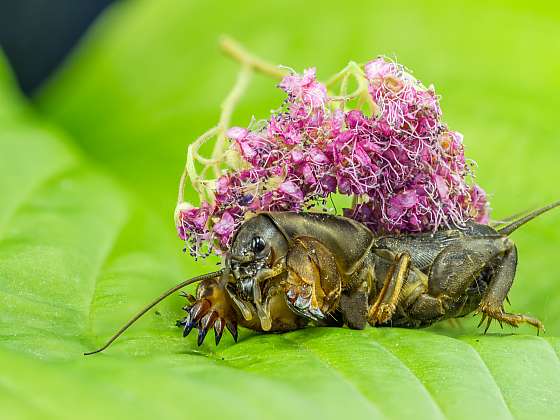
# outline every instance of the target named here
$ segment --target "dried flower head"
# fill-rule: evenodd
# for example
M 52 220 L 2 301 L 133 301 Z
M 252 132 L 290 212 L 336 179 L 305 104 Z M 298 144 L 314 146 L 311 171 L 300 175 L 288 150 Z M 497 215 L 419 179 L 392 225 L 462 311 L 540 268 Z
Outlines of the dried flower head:
M 432 86 L 426 88 L 401 65 L 378 57 L 361 67 L 353 63 L 335 77 L 333 84 L 342 79 L 341 96 L 329 95 L 327 87 L 316 79 L 315 69 L 306 69 L 303 74 L 289 73 L 278 85 L 287 95 L 284 105 L 266 121 L 251 128 L 233 127 L 224 132 L 231 147 L 213 162 L 218 176 L 215 182 L 207 183 L 199 207 L 179 205 L 176 217 L 179 236 L 187 242 L 193 255 L 201 255 L 202 245 L 217 246 L 218 252 L 227 248 L 235 231 L 247 214 L 262 211 L 299 211 L 318 206 L 326 210 L 326 198 L 335 193 L 354 197 L 353 206 L 343 211 L 345 216 L 358 220 L 376 232 L 415 232 L 435 230 L 443 226 L 463 226 L 469 219 L 484 223 L 488 220 L 488 205 L 484 191 L 472 182 L 472 171 L 464 156 L 463 139 L 460 133 L 449 130 L 442 121 L 439 100 Z M 358 89 L 353 94 L 346 94 L 345 87 L 350 76 L 356 79 Z M 374 112 L 369 116 L 367 105 Z

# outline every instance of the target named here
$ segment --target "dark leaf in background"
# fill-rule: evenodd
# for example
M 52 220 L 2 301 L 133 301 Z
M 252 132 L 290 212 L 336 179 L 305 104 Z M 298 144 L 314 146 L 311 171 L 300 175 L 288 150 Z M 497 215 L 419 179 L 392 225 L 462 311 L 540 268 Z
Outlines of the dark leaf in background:
M 21 88 L 26 94 L 30 94 L 50 75 L 69 52 L 90 24 L 102 10 L 114 0 L 0 0 L 0 45 L 4 51 L 15 73 Z

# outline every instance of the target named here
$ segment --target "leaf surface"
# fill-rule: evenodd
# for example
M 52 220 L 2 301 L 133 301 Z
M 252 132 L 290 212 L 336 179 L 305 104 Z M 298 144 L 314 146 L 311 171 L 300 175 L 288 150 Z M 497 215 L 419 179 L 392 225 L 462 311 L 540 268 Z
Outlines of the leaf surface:
M 0 64 L 0 401 L 3 415 L 12 418 L 155 418 L 331 419 L 339 418 L 556 418 L 560 410 L 560 285 L 556 260 L 560 233 L 557 215 L 547 215 L 514 235 L 520 251 L 520 266 L 511 296 L 514 310 L 540 316 L 548 333 L 538 338 L 529 327 L 481 336 L 470 318 L 459 327 L 444 324 L 430 330 L 374 329 L 359 330 L 316 328 L 279 335 L 260 335 L 244 330 L 236 346 L 228 336 L 217 349 L 209 341 L 198 349 L 193 336 L 183 340 L 173 322 L 181 316 L 182 299 L 175 296 L 160 304 L 104 354 L 86 358 L 80 354 L 101 344 L 119 324 L 158 293 L 186 277 L 213 269 L 212 262 L 196 263 L 183 256 L 170 219 L 187 143 L 216 122 L 220 102 L 235 76 L 236 66 L 219 55 L 215 46 L 218 33 L 229 32 L 260 54 L 298 69 L 316 64 L 323 79 L 352 59 L 362 62 L 380 53 L 394 53 L 426 83 L 436 80 L 450 126 L 464 132 L 469 155 L 479 161 L 479 183 L 491 192 L 496 218 L 552 201 L 557 193 L 557 160 L 560 142 L 554 126 L 560 96 L 545 94 L 560 87 L 559 64 L 549 53 L 549 40 L 560 36 L 555 12 L 513 3 L 504 8 L 471 1 L 464 9 L 440 1 L 423 6 L 411 1 L 400 9 L 364 1 L 347 7 L 331 1 L 314 4 L 289 1 L 265 6 L 246 2 L 189 2 L 166 0 L 125 2 L 113 7 L 89 34 L 79 50 L 37 98 L 38 112 L 18 96 L 6 66 Z M 236 124 L 247 124 L 252 114 L 262 118 L 282 100 L 270 80 L 258 76 L 235 116 Z

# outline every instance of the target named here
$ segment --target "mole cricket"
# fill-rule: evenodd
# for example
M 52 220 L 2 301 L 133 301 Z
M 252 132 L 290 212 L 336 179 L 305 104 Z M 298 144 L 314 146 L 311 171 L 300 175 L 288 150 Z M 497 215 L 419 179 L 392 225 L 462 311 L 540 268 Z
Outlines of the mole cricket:
M 198 346 L 202 344 L 209 330 L 214 329 L 216 346 L 219 342 L 226 327 L 237 342 L 237 325 L 261 332 L 283 332 L 302 328 L 310 323 L 323 326 L 347 326 L 353 329 L 364 329 L 366 325 L 422 328 L 442 320 L 461 317 L 474 312 L 481 314 L 480 327 L 486 320 L 485 334 L 493 320 L 516 327 L 525 322 L 540 331 L 545 328 L 538 319 L 525 315 L 506 312 L 503 306 L 514 279 L 517 265 L 517 249 L 509 235 L 526 222 L 560 205 L 559 201 L 525 215 L 512 217 L 492 226 L 471 222 L 463 227 L 416 234 L 392 234 L 377 236 L 362 224 L 349 218 L 319 213 L 265 212 L 258 214 L 240 226 L 223 261 L 224 269 L 187 280 L 168 290 L 132 318 L 102 348 L 85 354 L 93 354 L 104 350 L 138 319 L 166 297 L 192 283 L 199 282 L 195 296 L 184 294 L 188 301 L 184 309 L 188 314 L 177 323 L 183 330 L 184 337 L 194 328 L 198 329 Z

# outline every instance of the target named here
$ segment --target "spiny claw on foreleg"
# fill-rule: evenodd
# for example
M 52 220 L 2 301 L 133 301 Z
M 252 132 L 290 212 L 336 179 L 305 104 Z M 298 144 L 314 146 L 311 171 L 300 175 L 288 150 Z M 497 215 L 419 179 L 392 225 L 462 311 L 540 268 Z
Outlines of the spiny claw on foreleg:
M 191 311 L 192 306 L 186 305 L 186 306 L 182 308 L 187 312 L 187 315 L 183 318 L 182 319 L 177 321 L 176 324 L 177 327 L 182 327 L 183 329 L 183 334 L 182 332 L 183 337 L 185 337 L 189 335 L 192 329 L 195 325 L 195 322 L 192 320 Z
M 208 313 L 201 319 L 199 327 L 199 332 L 198 336 L 197 341 L 198 346 L 201 346 L 209 330 L 213 327 L 215 322 L 218 318 L 218 313 L 214 311 Z
M 230 321 L 226 320 L 226 327 L 231 334 L 235 342 L 237 343 L 238 338 L 238 334 L 237 323 L 234 321 Z
M 204 328 L 200 328 L 198 334 L 197 341 L 197 345 L 200 347 L 203 343 L 205 338 L 208 331 L 208 330 Z
M 211 304 L 207 299 L 203 299 L 194 304 L 190 309 L 190 315 L 192 320 L 196 323 L 207 313 L 210 308 Z
M 214 325 L 215 341 L 216 346 L 218 345 L 221 339 L 225 325 L 225 320 L 222 318 L 218 318 L 215 323 Z
M 183 337 L 185 337 L 189 335 L 195 325 L 195 323 L 190 319 L 190 315 L 188 318 L 189 319 L 185 321 L 184 326 L 183 333 Z
M 187 313 L 187 314 L 183 319 L 176 321 L 176 325 L 183 328 L 183 334 L 182 332 L 183 337 L 184 337 L 188 336 L 197 323 L 193 321 L 190 310 L 192 307 L 187 306 L 183 308 Z
M 284 284 L 285 289 L 284 293 L 285 301 L 290 309 L 297 314 L 311 320 L 318 321 L 324 320 L 326 315 L 322 310 L 317 299 L 314 285 L 302 282 L 298 284 Z
M 227 317 L 227 313 L 222 313 L 219 306 L 215 306 L 209 299 L 203 298 L 198 300 L 193 304 L 187 304 L 183 309 L 188 313 L 183 319 L 177 322 L 177 326 L 183 327 L 183 336 L 187 337 L 194 328 L 198 329 L 197 343 L 200 347 L 205 339 L 210 329 L 214 328 L 216 345 L 218 345 L 222 337 L 224 328 L 227 326 L 231 333 L 235 341 L 237 341 L 237 327 L 235 322 L 231 321 L 226 321 Z M 186 295 L 185 297 L 190 300 Z
M 183 337 L 185 337 L 189 335 L 192 330 L 194 326 L 194 323 L 190 322 L 191 323 L 186 324 L 183 331 Z

